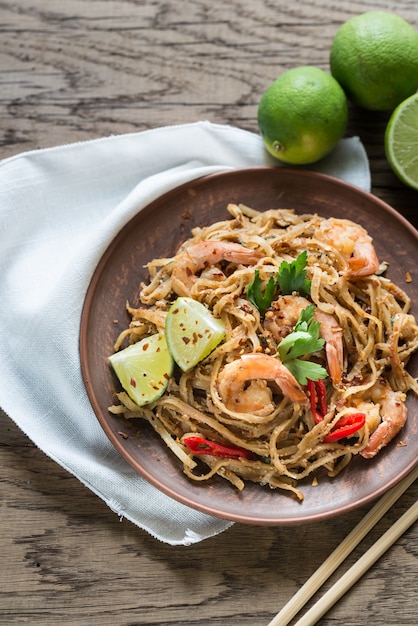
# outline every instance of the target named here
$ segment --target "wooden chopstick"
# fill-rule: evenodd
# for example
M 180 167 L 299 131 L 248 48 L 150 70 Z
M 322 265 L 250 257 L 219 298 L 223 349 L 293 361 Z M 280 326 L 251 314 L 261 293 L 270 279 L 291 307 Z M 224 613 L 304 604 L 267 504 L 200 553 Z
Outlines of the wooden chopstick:
M 418 465 L 405 478 L 383 496 L 356 526 L 273 619 L 267 626 L 286 626 L 338 567 L 374 526 L 418 477 Z M 418 506 L 416 502 L 361 558 L 306 614 L 295 626 L 304 626 L 313 625 L 361 576 L 401 535 L 417 518 Z
M 415 502 L 397 521 L 392 527 L 388 529 L 362 557 L 330 588 L 306 614 L 294 625 L 296 626 L 313 626 L 344 594 L 388 549 L 418 518 L 418 502 Z

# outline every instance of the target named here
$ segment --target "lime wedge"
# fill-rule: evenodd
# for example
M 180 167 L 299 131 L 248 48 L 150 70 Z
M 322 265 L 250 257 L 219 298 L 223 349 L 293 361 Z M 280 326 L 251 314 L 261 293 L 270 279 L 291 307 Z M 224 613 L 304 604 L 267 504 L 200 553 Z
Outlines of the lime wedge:
M 402 102 L 393 112 L 388 123 L 385 134 L 385 148 L 386 156 L 394 172 L 402 182 L 415 189 L 418 189 L 418 94 L 415 94 Z
M 164 393 L 173 370 L 174 363 L 168 349 L 164 334 L 157 333 L 138 342 L 110 356 L 109 360 L 123 388 L 134 402 L 139 406 L 151 403 L 157 399 Z
M 183 371 L 188 371 L 212 352 L 215 347 L 221 342 L 225 335 L 225 329 L 223 323 L 215 318 L 207 308 L 199 302 L 187 297 L 179 297 L 172 305 L 167 315 L 165 325 L 167 343 L 170 352 L 176 362 Z

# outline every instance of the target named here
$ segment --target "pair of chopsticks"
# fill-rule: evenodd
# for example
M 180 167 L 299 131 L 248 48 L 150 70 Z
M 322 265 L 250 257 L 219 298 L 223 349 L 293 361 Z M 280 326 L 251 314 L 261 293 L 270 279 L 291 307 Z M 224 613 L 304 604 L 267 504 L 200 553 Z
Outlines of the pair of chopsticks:
M 418 477 L 418 465 L 411 473 L 382 497 L 316 571 L 267 626 L 286 626 L 317 591 L 374 526 Z M 415 502 L 375 543 L 297 622 L 294 626 L 313 626 L 346 592 L 396 541 L 418 518 L 418 502 Z

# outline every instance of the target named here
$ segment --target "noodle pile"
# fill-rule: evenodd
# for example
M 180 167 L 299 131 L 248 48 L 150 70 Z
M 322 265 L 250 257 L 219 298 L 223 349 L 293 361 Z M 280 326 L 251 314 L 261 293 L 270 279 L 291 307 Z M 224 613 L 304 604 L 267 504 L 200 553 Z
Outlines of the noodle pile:
M 127 418 L 142 418 L 148 421 L 182 462 L 186 476 L 195 481 L 207 480 L 216 473 L 242 490 L 247 480 L 293 492 L 300 501 L 304 498 L 297 483 L 310 475 L 314 481 L 323 473 L 334 477 L 358 454 L 366 455 L 372 434 L 379 426 L 396 434 L 406 418 L 405 398 L 408 390 L 418 395 L 418 381 L 405 369 L 410 357 L 418 348 L 418 327 L 410 309 L 410 300 L 405 292 L 383 275 L 384 266 L 370 275 L 350 277 L 349 257 L 353 250 L 346 250 L 347 240 L 343 220 L 332 221 L 315 215 L 296 215 L 293 210 L 279 209 L 260 212 L 243 205 L 227 206 L 232 218 L 192 231 L 192 236 L 172 258 L 154 259 L 148 264 L 149 282 L 140 286 L 141 307 L 135 309 L 126 305 L 133 321 L 117 340 L 115 351 L 157 332 L 163 332 L 167 311 L 179 295 L 188 295 L 205 305 L 226 327 L 226 337 L 210 355 L 188 372 L 176 371 L 170 379 L 166 392 L 156 401 L 144 407 L 137 407 L 124 392 L 117 394 L 120 403 L 108 409 Z M 309 401 L 304 404 L 292 402 L 274 381 L 255 378 L 243 387 L 239 399 L 231 386 L 231 397 L 220 393 L 219 380 L 226 366 L 247 354 L 276 356 L 279 341 L 268 322 L 280 325 L 281 317 L 275 318 L 275 301 L 263 315 L 248 297 L 247 292 L 257 269 L 263 286 L 276 274 L 283 261 L 290 263 L 305 251 L 307 255 L 307 274 L 311 282 L 309 301 L 320 312 L 333 319 L 341 333 L 343 366 L 340 381 L 334 382 L 329 375 L 325 380 L 327 410 L 320 421 L 315 420 Z M 205 261 L 182 292 L 174 280 L 176 269 L 183 263 L 188 246 L 204 241 L 237 243 L 258 253 L 258 261 L 248 264 L 229 260 Z M 190 433 L 211 441 L 249 451 L 249 458 L 221 458 L 206 454 L 194 455 L 182 440 Z M 324 441 L 343 418 L 361 410 L 366 416 L 365 425 L 350 436 L 334 441 Z M 330 368 L 324 348 L 308 358 Z M 251 402 L 258 397 L 270 399 L 261 409 L 252 407 Z M 324 224 L 331 227 L 330 236 L 324 236 Z M 291 306 L 298 293 L 286 296 Z M 396 417 L 401 423 L 395 428 Z

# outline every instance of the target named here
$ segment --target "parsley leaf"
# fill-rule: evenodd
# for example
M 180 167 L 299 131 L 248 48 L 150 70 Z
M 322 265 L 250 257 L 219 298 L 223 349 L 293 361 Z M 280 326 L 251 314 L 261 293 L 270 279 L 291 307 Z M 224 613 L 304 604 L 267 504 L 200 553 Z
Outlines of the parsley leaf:
M 286 366 L 296 379 L 301 385 L 306 385 L 309 379 L 313 381 L 320 379 L 326 378 L 328 372 L 320 365 L 313 362 L 300 359 L 295 359 L 285 363 Z
M 307 252 L 303 251 L 295 260 L 289 263 L 285 261 L 281 263 L 275 277 L 270 277 L 265 287 L 264 294 L 262 288 L 262 283 L 259 274 L 259 270 L 255 270 L 253 282 L 247 287 L 247 295 L 250 301 L 260 312 L 262 317 L 274 299 L 277 288 L 279 287 L 283 295 L 291 294 L 297 291 L 302 297 L 310 294 L 311 281 L 306 278 L 307 272 L 306 268 L 307 260 Z
M 315 305 L 311 304 L 302 311 L 292 333 L 286 336 L 279 344 L 279 356 L 283 362 L 318 351 L 324 346 L 324 340 L 319 337 L 319 333 L 320 323 L 313 319 Z
M 298 358 L 319 351 L 324 345 L 324 339 L 319 337 L 320 323 L 313 319 L 315 309 L 313 303 L 302 311 L 294 328 L 293 332 L 286 336 L 280 343 L 278 347 L 278 355 L 282 362 L 302 385 L 307 384 L 307 379 L 316 380 L 327 377 L 327 371 L 321 365 Z
M 271 276 L 267 282 L 263 295 L 261 280 L 259 274 L 259 270 L 255 270 L 254 281 L 247 287 L 247 295 L 250 301 L 260 312 L 262 316 L 269 307 L 275 295 L 276 285 L 275 279 Z
M 293 292 L 297 292 L 304 297 L 310 293 L 311 281 L 306 278 L 307 274 L 306 266 L 307 262 L 307 251 L 303 251 L 296 259 L 289 263 L 285 261 L 281 262 L 277 275 L 277 282 L 283 295 L 292 294 Z

